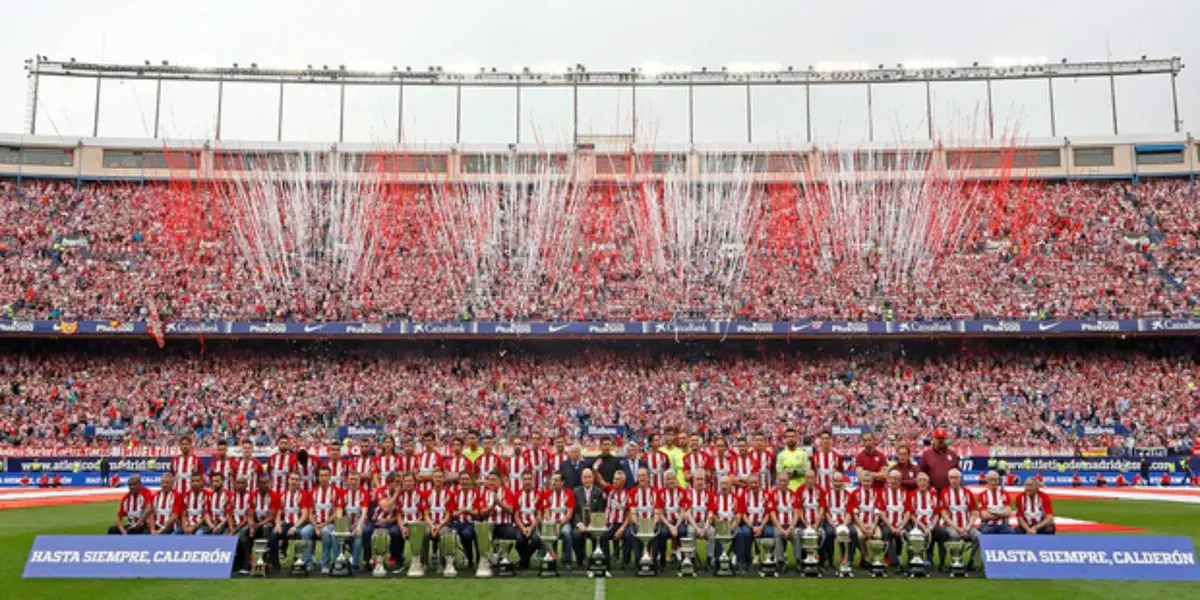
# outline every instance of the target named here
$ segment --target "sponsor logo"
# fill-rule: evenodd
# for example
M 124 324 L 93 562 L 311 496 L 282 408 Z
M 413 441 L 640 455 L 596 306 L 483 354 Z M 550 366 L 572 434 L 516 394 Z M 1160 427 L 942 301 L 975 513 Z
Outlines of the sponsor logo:
M 1038 323 L 1038 327 L 1039 331 L 1043 332 L 1048 331 L 1054 329 L 1061 324 L 1058 322 L 1049 322 L 1047 323 Z
M 830 433 L 835 436 L 849 436 L 860 435 L 870 430 L 869 427 L 861 426 L 834 426 L 830 429 Z
M 982 327 L 982 332 L 1011 333 L 1017 333 L 1021 332 L 1021 326 L 1019 322 L 1015 321 L 1000 321 L 994 324 L 988 323 L 984 323 Z
M 900 322 L 898 328 L 899 332 L 928 333 L 953 333 L 955 330 L 953 322 L 947 321 L 939 322 Z
M 11 333 L 32 333 L 35 329 L 35 323 L 31 321 L 13 321 L 9 322 L 0 322 L 0 332 Z
M 326 324 L 319 324 L 315 325 L 304 325 L 302 330 L 306 333 L 311 333 L 319 331 L 325 328 Z
M 190 334 L 216 333 L 220 333 L 220 327 L 218 323 L 212 322 L 170 322 L 165 324 L 165 332 L 169 333 Z
M 830 330 L 835 333 L 869 333 L 869 326 L 867 323 L 859 322 L 849 322 L 840 324 L 836 323 L 831 325 Z
M 564 330 L 570 327 L 569 322 L 564 324 L 550 324 L 548 328 L 550 333 L 556 333 Z
M 383 324 L 371 323 L 363 323 L 358 325 L 351 324 L 346 326 L 346 333 L 351 334 L 371 334 L 375 335 L 382 334 L 384 330 Z M 306 326 L 306 332 L 308 329 Z
M 674 333 L 678 334 L 682 333 L 686 334 L 699 333 L 710 333 L 709 325 L 707 323 L 687 322 L 671 322 L 669 323 L 656 323 L 654 327 L 655 333 Z
M 813 321 L 806 323 L 792 323 L 790 326 L 790 332 L 797 332 L 811 329 L 815 331 L 819 331 L 824 323 L 823 321 Z
M 376 427 L 368 426 L 352 426 L 347 426 L 346 434 L 350 437 L 372 437 L 378 434 L 380 430 Z
M 1088 322 L 1084 322 L 1080 324 L 1081 331 L 1088 332 L 1115 332 L 1120 331 L 1120 325 L 1118 321 L 1108 320 L 1101 320 L 1103 321 Z
M 123 437 L 127 434 L 124 428 L 106 427 L 96 427 L 94 431 L 94 436 L 105 437 Z
M 524 335 L 532 333 L 532 326 L 527 323 L 511 323 L 507 324 L 497 324 L 494 331 L 498 334 L 503 334 Z
M 413 333 L 420 334 L 461 334 L 468 333 L 467 324 L 463 323 L 421 323 L 413 325 Z
M 283 334 L 287 332 L 287 328 L 286 324 L 280 323 L 267 323 L 265 324 L 250 324 L 248 327 L 248 333 Z
M 74 322 L 63 321 L 55 325 L 54 329 L 65 335 L 70 335 L 75 334 L 78 330 L 78 323 Z
M 135 331 L 135 327 L 134 323 L 123 323 L 119 324 L 98 324 L 96 327 L 96 333 L 132 333 Z
M 747 323 L 734 324 L 734 331 L 737 333 L 763 333 L 768 334 L 773 333 L 774 328 L 772 323 L 764 322 Z
M 597 326 L 596 325 L 588 326 L 587 332 L 590 334 L 622 334 L 627 332 L 625 323 L 607 323 Z
M 1200 329 L 1200 319 L 1156 319 L 1151 322 L 1151 329 L 1156 331 L 1165 330 L 1175 331 L 1180 330 L 1195 330 Z

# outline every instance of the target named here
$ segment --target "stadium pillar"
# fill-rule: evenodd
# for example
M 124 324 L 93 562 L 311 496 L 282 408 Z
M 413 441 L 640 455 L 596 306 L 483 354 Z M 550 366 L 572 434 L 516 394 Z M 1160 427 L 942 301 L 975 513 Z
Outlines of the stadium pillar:
M 397 137 L 397 143 L 399 144 L 403 142 L 403 127 L 404 105 L 404 87 L 402 83 L 398 87 L 398 104 Z
M 30 118 L 29 129 L 29 134 L 32 135 L 36 133 L 36 127 L 38 103 L 40 82 L 40 74 L 35 70 L 32 75 L 32 98 Z
M 455 126 L 456 133 L 455 136 L 456 144 L 461 144 L 462 142 L 461 136 L 462 122 L 462 85 L 456 85 L 455 90 L 455 117 L 456 121 Z
M 219 79 L 218 82 L 217 110 L 215 126 L 215 139 L 219 141 L 221 138 L 222 114 L 223 100 L 223 79 Z
M 153 138 L 158 140 L 160 128 L 161 94 L 162 96 L 162 79 L 160 78 L 156 80 L 156 95 L 154 117 Z
M 1171 73 L 1171 85 L 1172 101 L 1174 120 L 1174 131 L 1177 133 L 1181 131 L 1181 122 L 1179 116 L 1179 111 L 1177 89 L 1177 73 Z M 35 88 L 35 99 L 36 97 L 36 86 Z
M 805 83 L 806 125 L 806 143 L 812 143 L 812 127 L 811 104 L 811 84 Z
M 873 105 L 872 85 L 868 82 L 866 85 L 867 96 L 868 128 L 868 141 L 874 141 Z
M 1048 77 L 1048 93 L 1049 103 L 1050 123 L 1051 137 L 1056 137 L 1056 126 L 1055 111 L 1053 77 Z
M 636 143 L 637 137 L 637 86 L 635 82 L 631 87 L 631 137 L 632 141 Z
M 989 131 L 989 138 L 994 138 L 994 114 L 993 107 L 992 82 L 990 78 L 985 80 L 986 85 L 987 103 L 987 112 Z
M 515 87 L 515 100 L 516 104 L 515 113 L 515 142 L 520 145 L 521 141 L 521 100 L 522 98 L 521 87 L 518 83 Z
M 572 83 L 572 90 L 573 95 L 572 108 L 573 130 L 573 143 L 578 145 L 579 131 L 578 104 L 579 92 L 579 88 L 577 83 Z
M 688 134 L 689 146 L 694 145 L 694 86 L 690 82 L 687 86 L 688 100 L 687 115 L 688 113 Z
M 346 84 L 342 83 L 340 87 L 339 108 L 339 121 L 338 142 L 341 143 L 344 141 L 344 126 L 345 108 Z
M 746 118 L 747 140 L 748 143 L 753 143 L 752 126 L 752 86 L 748 84 L 746 86 Z
M 94 106 L 93 123 L 92 137 L 98 137 L 98 127 L 100 108 L 100 104 L 102 77 L 98 76 L 96 81 L 95 102 Z
M 277 118 L 277 141 L 282 141 L 283 118 L 284 106 L 284 97 L 285 85 L 281 80 L 279 87 L 278 101 Z
M 934 139 L 934 126 L 932 116 L 931 82 L 927 80 L 925 82 L 925 89 L 927 116 L 927 120 L 928 136 L 931 141 Z
M 1113 131 L 1113 135 L 1119 135 L 1118 117 L 1117 110 L 1115 84 L 1115 76 L 1110 74 L 1110 91 L 1112 115 Z

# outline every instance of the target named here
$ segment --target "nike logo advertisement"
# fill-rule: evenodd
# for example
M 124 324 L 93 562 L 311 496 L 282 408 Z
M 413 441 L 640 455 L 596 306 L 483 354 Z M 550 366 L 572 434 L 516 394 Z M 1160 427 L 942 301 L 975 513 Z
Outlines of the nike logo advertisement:
M 558 325 L 551 324 L 547 327 L 550 333 L 555 333 L 561 331 L 570 327 L 570 323 Z
M 322 329 L 326 326 L 323 324 L 319 325 L 304 325 L 304 333 L 311 333 Z
M 1039 323 L 1038 325 L 1039 331 L 1047 331 L 1055 328 L 1059 326 L 1060 322 L 1053 322 L 1049 323 Z

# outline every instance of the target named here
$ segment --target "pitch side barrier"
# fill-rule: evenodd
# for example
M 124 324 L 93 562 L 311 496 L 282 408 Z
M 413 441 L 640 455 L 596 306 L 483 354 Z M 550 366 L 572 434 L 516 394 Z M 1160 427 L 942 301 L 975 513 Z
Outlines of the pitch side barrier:
M 674 321 L 560 322 L 530 321 L 520 322 L 464 321 L 434 322 L 274 322 L 252 321 L 183 321 L 162 323 L 160 329 L 146 322 L 112 321 L 0 320 L 0 337 L 87 337 L 114 338 L 161 335 L 165 338 L 273 338 L 288 339 L 351 338 L 459 338 L 498 339 L 521 338 L 708 339 L 742 338 L 963 337 L 1051 337 L 1149 335 L 1200 335 L 1200 318 L 1145 318 L 1141 319 L 1041 320 L 825 321 L 821 320 L 773 321 Z

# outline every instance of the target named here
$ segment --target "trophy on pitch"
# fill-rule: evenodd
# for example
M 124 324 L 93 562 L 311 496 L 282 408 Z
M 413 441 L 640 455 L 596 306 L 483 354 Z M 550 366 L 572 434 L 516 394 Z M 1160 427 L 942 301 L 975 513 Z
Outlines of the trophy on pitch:
M 556 556 L 554 552 L 558 536 L 557 525 L 554 521 L 547 521 L 540 524 L 539 531 L 542 547 L 542 556 L 538 564 L 538 574 L 542 577 L 557 577 L 558 575 Z M 569 552 L 569 548 L 564 548 L 564 551 Z
M 297 576 L 306 577 L 310 574 L 307 566 L 302 558 L 304 554 L 311 546 L 312 542 L 308 540 L 299 539 L 294 541 L 292 545 L 293 559 L 291 570 L 291 576 Z
M 927 539 L 922 529 L 918 527 L 914 527 L 908 535 L 909 576 L 913 578 L 926 577 L 927 575 L 924 555 L 927 548 Z
M 264 539 L 255 539 L 252 548 L 252 558 L 251 577 L 267 577 L 267 567 L 265 557 L 268 551 L 268 540 Z
M 439 542 L 438 559 L 444 563 L 442 574 L 443 578 L 456 578 L 458 574 L 454 564 L 454 560 L 458 544 L 457 533 L 452 529 L 446 526 L 439 537 Z
M 330 575 L 336 577 L 346 577 L 351 576 L 351 553 L 350 542 L 353 537 L 349 530 L 349 518 L 344 516 L 335 520 L 333 535 L 336 541 L 336 556 L 334 560 Z
M 491 578 L 493 575 L 490 556 L 481 556 L 479 559 L 476 572 L 476 578 Z M 492 528 L 492 524 L 480 522 L 475 524 L 478 540 L 483 540 L 485 536 L 491 541 Z M 480 542 L 480 550 L 484 549 L 484 545 Z
M 734 575 L 733 569 L 734 561 L 730 556 L 730 552 L 732 549 L 732 529 L 729 521 L 720 518 L 715 525 L 715 533 L 714 538 L 715 542 L 723 544 L 722 549 L 717 558 L 717 568 L 715 575 L 719 577 L 730 577 Z
M 390 537 L 387 529 L 374 529 L 371 541 L 372 547 L 373 577 L 380 578 L 387 576 L 386 557 L 390 541 Z
M 679 577 L 689 576 L 696 577 L 695 559 L 696 553 L 696 539 L 691 535 L 680 537 L 680 544 L 679 551 L 681 555 Z
M 886 545 L 882 540 L 872 539 L 867 541 L 867 547 L 870 575 L 873 578 L 879 578 L 886 577 L 886 567 L 883 559 L 883 555 L 885 551 Z
M 775 548 L 777 540 L 773 537 L 765 537 L 757 541 L 762 556 L 759 566 L 759 573 L 760 577 L 779 577 L 778 566 L 775 559 Z
M 588 571 L 588 577 L 608 577 L 610 569 L 609 557 L 601 549 L 600 538 L 606 529 L 605 516 L 603 512 L 593 513 L 587 507 L 582 510 L 582 519 L 588 523 L 588 533 L 592 540 L 593 546 L 593 551 L 589 558 Z
M 655 566 L 655 562 L 652 556 L 650 546 L 655 535 L 653 519 L 640 519 L 637 523 L 637 528 L 635 536 L 642 543 L 644 551 L 638 563 L 637 576 L 642 577 L 656 576 L 657 572 Z
M 849 528 L 845 525 L 838 525 L 835 531 L 835 539 L 842 551 L 841 560 L 838 570 L 838 577 L 843 578 L 853 578 L 853 572 L 850 565 L 850 561 L 853 550 L 850 545 L 850 533 Z
M 496 568 L 497 576 L 502 577 L 514 577 L 516 573 L 514 564 L 510 560 L 509 556 L 515 544 L 515 540 L 503 539 L 493 539 L 493 546 L 498 556 Z
M 963 540 L 946 541 L 946 548 L 951 561 L 950 570 L 950 576 L 953 578 L 964 578 L 968 576 L 963 562 L 963 556 L 966 544 Z
M 801 567 L 801 574 L 805 577 L 821 577 L 819 557 L 819 551 L 820 539 L 818 531 L 813 528 L 809 527 L 804 529 L 801 534 L 801 543 L 804 556 Z
M 425 576 L 425 568 L 421 561 L 419 549 L 423 540 L 425 533 L 425 523 L 413 523 L 408 525 L 410 546 L 414 550 L 408 571 L 407 572 L 407 577 L 419 578 Z

